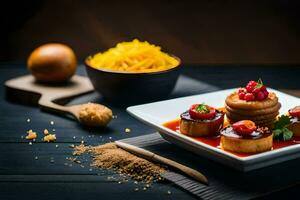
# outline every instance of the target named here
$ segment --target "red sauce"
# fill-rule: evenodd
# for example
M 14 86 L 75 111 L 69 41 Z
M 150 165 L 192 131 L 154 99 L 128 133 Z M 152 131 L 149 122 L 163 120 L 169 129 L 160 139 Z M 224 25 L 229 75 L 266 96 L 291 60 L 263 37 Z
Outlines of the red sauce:
M 189 137 L 194 139 L 198 141 L 206 144 L 216 148 L 220 148 L 220 136 L 206 137 L 199 137 L 199 138 L 188 136 Z M 298 144 L 300 144 L 300 137 L 292 137 L 294 138 L 288 141 L 280 141 L 274 140 L 273 143 L 273 150 L 282 148 L 293 145 Z M 172 130 L 180 133 L 179 128 L 180 123 L 180 119 L 176 119 L 165 123 L 162 125 Z M 254 154 L 241 153 L 231 152 L 229 152 L 236 155 L 240 157 L 246 157 Z

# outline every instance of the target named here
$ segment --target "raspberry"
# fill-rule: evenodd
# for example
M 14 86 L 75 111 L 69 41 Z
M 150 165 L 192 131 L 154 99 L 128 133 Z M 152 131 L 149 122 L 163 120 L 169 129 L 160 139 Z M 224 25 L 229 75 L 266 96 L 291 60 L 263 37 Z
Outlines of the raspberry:
M 246 89 L 244 88 L 239 88 L 238 91 L 238 93 L 246 93 Z
M 262 91 L 266 91 L 267 89 L 265 85 L 264 85 L 260 87 L 261 92 Z
M 270 93 L 266 90 L 263 91 L 265 98 L 267 98 L 269 94 Z
M 264 92 L 260 91 L 258 93 L 257 92 L 255 96 L 258 101 L 264 100 L 265 98 Z
M 262 90 L 260 88 L 256 88 L 251 92 L 254 94 L 256 94 Z
M 246 87 L 247 92 L 251 93 L 254 89 L 256 87 L 252 85 L 250 85 L 248 84 Z
M 244 100 L 245 94 L 247 93 L 243 92 L 241 92 L 237 95 L 239 95 L 239 99 Z
M 254 101 L 255 100 L 255 96 L 251 93 L 246 93 L 244 97 L 245 100 L 248 101 Z
M 250 86 L 254 86 L 254 88 L 257 84 L 257 82 L 253 81 L 249 81 L 247 85 L 248 86 L 249 85 Z

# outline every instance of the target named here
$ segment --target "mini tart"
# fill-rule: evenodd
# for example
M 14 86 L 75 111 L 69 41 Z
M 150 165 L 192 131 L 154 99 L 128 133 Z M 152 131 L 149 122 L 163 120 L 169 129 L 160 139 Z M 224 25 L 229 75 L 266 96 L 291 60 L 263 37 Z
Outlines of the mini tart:
M 226 115 L 228 119 L 231 123 L 237 122 L 243 120 L 250 120 L 254 122 L 259 126 L 264 127 L 273 128 L 273 127 L 281 106 L 275 93 L 270 92 L 267 98 L 261 101 L 251 101 L 241 100 L 237 92 L 234 92 L 227 97 L 225 103 Z
M 268 151 L 272 149 L 273 143 L 273 134 L 266 128 L 259 128 L 252 133 L 248 135 L 241 135 L 235 132 L 231 126 L 225 128 L 220 131 L 221 137 L 220 143 L 222 148 L 225 150 L 233 152 L 242 153 L 258 153 Z
M 276 106 L 276 105 L 278 102 L 278 98 L 275 93 L 271 92 L 270 92 L 268 96 L 265 100 L 259 101 L 249 101 L 241 100 L 237 92 L 234 92 L 227 97 L 225 101 L 227 106 L 231 107 L 232 108 L 246 110 L 251 110 L 264 109 Z
M 294 136 L 299 137 L 300 137 L 300 119 L 297 117 L 291 117 L 290 119 L 291 123 L 287 128 L 292 131 Z
M 217 110 L 216 109 L 216 114 L 214 118 L 212 119 L 201 120 L 201 119 L 192 119 L 188 111 L 185 112 L 180 115 L 181 118 L 180 123 L 180 132 L 183 134 L 195 137 L 212 136 L 218 134 L 219 130 L 222 129 L 224 120 L 224 113 Z

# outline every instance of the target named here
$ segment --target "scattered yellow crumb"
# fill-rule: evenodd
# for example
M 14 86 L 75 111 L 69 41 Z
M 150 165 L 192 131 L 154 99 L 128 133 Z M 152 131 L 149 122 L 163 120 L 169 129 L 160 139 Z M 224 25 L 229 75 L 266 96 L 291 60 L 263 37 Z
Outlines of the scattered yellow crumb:
M 43 142 L 51 142 L 56 140 L 56 135 L 54 134 L 49 134 L 45 136 L 44 136 L 43 140 L 45 141 Z
M 112 110 L 111 110 L 105 106 L 99 104 L 93 103 L 86 103 L 88 104 L 83 104 L 80 108 L 79 115 L 79 119 L 82 124 L 89 126 L 99 127 L 100 126 L 105 126 L 111 121 L 112 117 Z
M 32 131 L 31 129 L 28 131 L 27 132 L 28 135 L 26 137 L 27 140 L 32 140 L 37 138 L 37 133 Z
M 44 131 L 44 135 L 48 135 L 49 133 L 50 132 L 46 129 L 44 129 L 43 133 Z
M 128 133 L 132 132 L 131 131 L 131 129 L 127 128 L 125 128 L 125 132 Z

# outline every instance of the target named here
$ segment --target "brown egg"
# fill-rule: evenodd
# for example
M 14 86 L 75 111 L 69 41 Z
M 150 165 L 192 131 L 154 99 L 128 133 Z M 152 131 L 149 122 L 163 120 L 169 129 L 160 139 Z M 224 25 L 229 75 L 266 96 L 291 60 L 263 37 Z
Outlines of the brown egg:
M 70 79 L 74 74 L 76 70 L 77 62 L 76 57 L 72 49 L 64 44 L 54 43 L 50 43 L 41 46 L 37 48 L 33 51 L 29 57 L 27 62 L 28 68 L 36 79 L 41 82 L 52 83 L 59 83 L 64 82 Z

